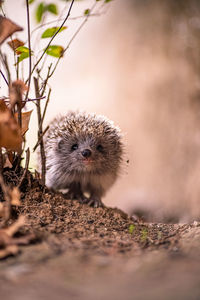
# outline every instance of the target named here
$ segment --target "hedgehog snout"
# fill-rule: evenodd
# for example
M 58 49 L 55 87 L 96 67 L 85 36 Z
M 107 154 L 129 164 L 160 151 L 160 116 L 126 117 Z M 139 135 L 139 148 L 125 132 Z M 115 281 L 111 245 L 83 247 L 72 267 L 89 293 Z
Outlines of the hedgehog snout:
M 89 158 L 90 157 L 92 153 L 90 149 L 84 149 L 81 153 L 84 158 Z

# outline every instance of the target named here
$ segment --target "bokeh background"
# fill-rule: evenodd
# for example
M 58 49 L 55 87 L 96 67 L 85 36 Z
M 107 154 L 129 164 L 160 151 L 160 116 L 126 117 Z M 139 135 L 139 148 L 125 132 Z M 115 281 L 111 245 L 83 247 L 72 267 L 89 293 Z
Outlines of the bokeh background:
M 125 152 L 123 165 L 121 174 L 117 182 L 107 194 L 104 200 L 106 205 L 116 206 L 131 214 L 140 214 L 150 221 L 189 222 L 200 219 L 200 82 L 200 2 L 196 0 L 167 0 L 163 1 L 155 0 L 114 0 L 105 5 L 100 16 L 90 17 L 88 21 L 73 42 L 58 67 L 56 72 L 49 83 L 52 88 L 51 100 L 47 111 L 46 124 L 59 113 L 66 112 L 71 109 L 78 109 L 105 115 L 114 121 L 121 129 L 124 135 Z M 18 5 L 11 0 L 6 0 L 5 5 L 5 11 L 8 17 L 26 28 L 26 18 L 24 1 L 18 1 Z M 68 29 L 59 36 L 57 41 L 65 46 L 82 20 L 78 19 L 67 22 Z M 83 14 L 84 10 L 91 7 L 95 1 L 76 1 L 72 10 L 71 17 Z M 36 142 L 36 116 L 33 114 L 27 139 L 32 149 Z M 1 77 L 0 82 L 2 95 L 6 93 L 4 84 Z M 62 1 L 53 0 L 61 7 L 61 12 L 66 4 Z M 35 156 L 32 156 L 32 167 L 35 167 Z M 33 17 L 34 3 L 30 8 Z M 33 20 L 32 29 L 37 25 Z M 19 32 L 18 37 L 25 36 Z M 39 44 L 35 42 L 36 51 Z M 98 5 L 102 5 L 103 1 L 99 1 Z M 34 96 L 33 88 L 30 95 Z M 45 47 L 40 45 L 41 49 Z

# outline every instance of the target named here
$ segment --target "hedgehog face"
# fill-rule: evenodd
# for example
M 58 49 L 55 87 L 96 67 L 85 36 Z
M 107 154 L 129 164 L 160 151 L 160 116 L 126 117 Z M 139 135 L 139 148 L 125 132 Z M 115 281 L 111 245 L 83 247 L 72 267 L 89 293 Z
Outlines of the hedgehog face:
M 85 173 L 86 172 L 100 174 L 104 174 L 112 171 L 119 167 L 120 158 L 122 153 L 120 140 L 116 140 L 116 134 L 114 139 L 110 135 L 106 136 L 106 135 L 95 137 L 84 132 L 85 133 L 76 137 L 77 138 L 66 137 L 60 140 L 58 144 L 58 151 L 62 160 L 62 166 L 68 169 L 73 168 L 73 171 L 81 172 Z

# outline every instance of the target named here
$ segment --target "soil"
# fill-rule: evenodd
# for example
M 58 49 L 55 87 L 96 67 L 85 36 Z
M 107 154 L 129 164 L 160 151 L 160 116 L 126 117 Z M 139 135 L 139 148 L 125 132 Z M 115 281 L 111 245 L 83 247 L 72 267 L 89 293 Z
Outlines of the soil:
M 200 223 L 196 222 L 192 224 L 177 224 L 145 223 L 140 220 L 133 219 L 119 209 L 106 207 L 102 208 L 93 208 L 74 200 L 65 199 L 62 194 L 52 192 L 42 186 L 28 173 L 21 187 L 21 207 L 12 209 L 12 216 L 10 224 L 22 214 L 26 216 L 26 225 L 19 230 L 15 238 L 33 234 L 34 238 L 28 246 L 21 246 L 19 254 L 0 261 L 0 296 L 9 299 L 119 299 L 200 299 Z M 18 184 L 20 176 L 12 175 L 10 171 L 4 174 L 4 179 L 7 183 Z

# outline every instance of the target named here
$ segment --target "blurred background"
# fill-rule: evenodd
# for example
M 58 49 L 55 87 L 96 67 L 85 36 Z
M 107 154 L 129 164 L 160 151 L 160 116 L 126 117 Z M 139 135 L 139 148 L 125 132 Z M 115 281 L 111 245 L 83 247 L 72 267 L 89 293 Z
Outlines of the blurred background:
M 49 83 L 52 88 L 51 98 L 47 113 L 46 124 L 59 113 L 64 113 L 71 109 L 78 109 L 105 115 L 121 128 L 124 135 L 124 142 L 126 151 L 121 174 L 117 182 L 107 194 L 104 200 L 105 205 L 117 206 L 130 214 L 142 215 L 148 221 L 183 222 L 189 222 L 200 219 L 200 64 L 200 0 L 167 0 L 163 1 L 155 0 L 114 0 L 104 6 L 100 16 L 91 17 L 77 36 L 66 53 Z M 24 1 L 19 1 L 17 8 L 12 0 L 7 0 L 4 5 L 6 14 L 12 20 L 26 28 L 26 15 Z M 67 43 L 82 20 L 78 19 L 67 22 L 68 29 L 58 37 L 57 41 L 63 45 Z M 91 7 L 95 1 L 76 1 L 72 10 L 71 17 L 82 15 L 84 10 Z M 33 148 L 37 140 L 36 133 L 36 117 L 33 113 L 29 131 L 27 135 L 28 144 Z M 4 84 L 1 77 L 0 82 L 2 95 L 6 94 Z M 63 9 L 66 4 L 62 1 L 49 1 L 56 3 Z M 32 156 L 32 168 L 36 165 L 35 156 Z M 33 17 L 35 3 L 30 8 Z M 32 25 L 32 30 L 36 24 L 33 20 Z M 35 97 L 33 88 L 31 96 Z M 102 5 L 103 1 L 99 1 L 98 5 Z M 64 17 L 67 10 L 63 10 Z M 34 47 L 37 51 L 37 42 Z M 23 35 L 18 33 L 19 38 Z M 45 44 L 39 47 L 44 48 Z

